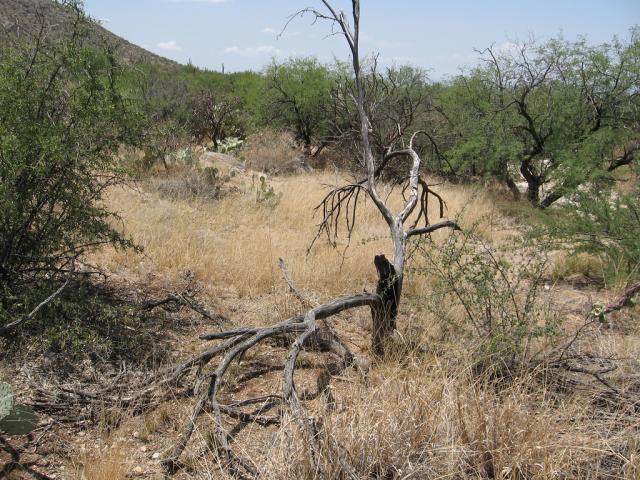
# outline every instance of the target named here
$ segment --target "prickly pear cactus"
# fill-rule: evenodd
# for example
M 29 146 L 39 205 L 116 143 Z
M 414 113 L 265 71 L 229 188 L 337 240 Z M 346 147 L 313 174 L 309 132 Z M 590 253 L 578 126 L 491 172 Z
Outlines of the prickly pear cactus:
M 11 387 L 8 383 L 4 382 L 0 382 L 0 419 L 10 414 L 13 407 L 13 392 Z
M 37 425 L 38 421 L 37 415 L 31 407 L 27 405 L 15 405 L 10 414 L 1 419 L 0 420 L 0 429 L 9 435 L 26 435 L 33 431 Z
M 27 405 L 15 405 L 13 393 L 11 386 L 5 382 L 0 382 L 0 431 L 10 435 L 25 435 L 31 432 L 37 426 L 38 420 L 37 416 L 31 407 Z

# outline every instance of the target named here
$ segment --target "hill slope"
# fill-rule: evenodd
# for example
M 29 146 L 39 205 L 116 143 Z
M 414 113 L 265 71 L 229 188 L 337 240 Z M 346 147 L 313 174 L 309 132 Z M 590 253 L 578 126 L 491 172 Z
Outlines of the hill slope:
M 44 19 L 46 26 L 46 35 L 54 38 L 70 27 L 74 19 L 74 13 L 69 9 L 52 0 L 0 0 L 0 47 L 6 44 L 13 38 L 37 35 Z M 107 30 L 96 22 L 92 22 L 89 33 L 89 42 L 93 44 L 105 43 L 116 45 L 121 59 L 127 63 L 149 63 L 169 67 L 178 66 L 176 62 L 157 55 L 133 44 Z

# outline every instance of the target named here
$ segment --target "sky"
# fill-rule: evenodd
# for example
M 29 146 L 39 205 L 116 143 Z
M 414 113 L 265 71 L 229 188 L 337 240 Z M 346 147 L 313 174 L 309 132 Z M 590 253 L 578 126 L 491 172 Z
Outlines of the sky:
M 640 24 L 640 0 L 361 0 L 361 49 L 364 54 L 377 53 L 382 64 L 387 65 L 409 63 L 427 70 L 433 79 L 442 79 L 460 72 L 460 68 L 477 62 L 478 55 L 474 50 L 493 45 L 503 49 L 533 37 L 541 41 L 560 35 L 569 41 L 584 36 L 590 44 L 609 42 L 613 37 L 628 38 L 630 27 Z M 321 7 L 321 0 L 85 0 L 86 11 L 114 33 L 153 52 L 182 63 L 190 61 L 198 67 L 220 71 L 223 64 L 226 71 L 260 70 L 273 59 L 281 60 L 294 56 L 315 56 L 328 63 L 335 58 L 348 59 L 348 50 L 343 38 L 332 36 L 329 24 L 320 22 L 314 24 L 311 16 L 296 18 L 290 22 L 283 34 L 279 35 L 291 14 L 305 7 Z M 347 0 L 333 0 L 335 7 L 348 11 L 351 2 Z

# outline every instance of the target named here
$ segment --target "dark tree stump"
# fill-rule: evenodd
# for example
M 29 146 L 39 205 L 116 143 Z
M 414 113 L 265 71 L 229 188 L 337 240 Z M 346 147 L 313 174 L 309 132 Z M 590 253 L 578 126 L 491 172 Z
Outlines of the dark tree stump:
M 374 261 L 378 275 L 377 294 L 381 297 L 382 302 L 380 307 L 372 307 L 373 336 L 372 343 L 373 353 L 379 357 L 384 357 L 385 344 L 387 339 L 396 328 L 396 320 L 397 316 L 400 292 L 400 277 L 398 276 L 394 267 L 384 255 L 376 255 Z

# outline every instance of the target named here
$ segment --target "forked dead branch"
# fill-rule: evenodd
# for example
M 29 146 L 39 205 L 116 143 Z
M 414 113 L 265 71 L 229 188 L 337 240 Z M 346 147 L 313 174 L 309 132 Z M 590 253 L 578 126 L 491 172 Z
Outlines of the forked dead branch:
M 336 372 L 358 364 L 356 357 L 346 346 L 328 320 L 339 313 L 355 308 L 369 306 L 372 314 L 372 352 L 379 357 L 384 357 L 386 343 L 395 329 L 402 288 L 409 239 L 414 236 L 426 235 L 443 228 L 459 229 L 458 225 L 449 219 L 430 225 L 427 213 L 429 195 L 434 196 L 440 204 L 441 218 L 444 213 L 444 200 L 432 191 L 421 175 L 421 159 L 414 147 L 415 138 L 424 132 L 407 133 L 400 131 L 398 138 L 404 144 L 399 148 L 389 144 L 382 159 L 375 161 L 370 142 L 370 114 L 367 110 L 366 93 L 361 80 L 359 50 L 360 24 L 360 4 L 358 0 L 352 0 L 352 26 L 344 12 L 339 12 L 327 1 L 323 1 L 324 10 L 305 9 L 293 16 L 313 15 L 315 20 L 329 20 L 335 33 L 344 37 L 349 45 L 357 94 L 353 99 L 358 110 L 363 158 L 362 164 L 366 166 L 366 179 L 356 183 L 337 188 L 328 193 L 318 208 L 322 210 L 323 217 L 315 240 L 324 234 L 335 245 L 341 223 L 345 223 L 348 236 L 352 233 L 357 217 L 357 208 L 361 193 L 371 199 L 388 226 L 393 247 L 392 263 L 383 255 L 376 256 L 374 261 L 379 277 L 376 294 L 357 294 L 338 298 L 326 304 L 315 306 L 305 313 L 271 326 L 258 328 L 242 328 L 204 335 L 203 340 L 224 340 L 222 344 L 180 366 L 170 377 L 175 380 L 198 364 L 200 369 L 216 355 L 223 355 L 216 369 L 200 375 L 193 390 L 200 396 L 184 428 L 183 434 L 168 458 L 162 462 L 169 471 L 173 471 L 180 466 L 179 459 L 190 440 L 200 417 L 205 411 L 211 413 L 215 448 L 220 459 L 230 473 L 241 476 L 256 476 L 256 470 L 249 461 L 239 457 L 230 446 L 231 439 L 224 426 L 223 415 L 231 413 L 229 408 L 220 404 L 218 397 L 225 375 L 232 363 L 258 344 L 275 337 L 293 338 L 284 365 L 281 394 L 273 398 L 265 399 L 258 415 L 253 415 L 249 420 L 264 424 L 263 411 L 282 402 L 296 420 L 308 446 L 309 459 L 315 471 L 322 472 L 317 446 L 322 434 L 315 419 L 309 418 L 302 404 L 309 395 L 297 391 L 294 379 L 298 357 L 303 349 L 329 352 L 339 359 Z M 401 158 L 409 158 L 411 165 L 403 190 L 404 203 L 400 211 L 395 214 L 377 190 L 384 170 L 392 161 Z M 285 280 L 303 303 L 305 299 L 295 287 L 285 265 L 281 262 Z M 313 398 L 322 394 L 328 386 L 327 376 L 322 374 Z M 405 226 L 418 209 L 409 227 Z M 345 465 L 346 472 L 352 469 Z

